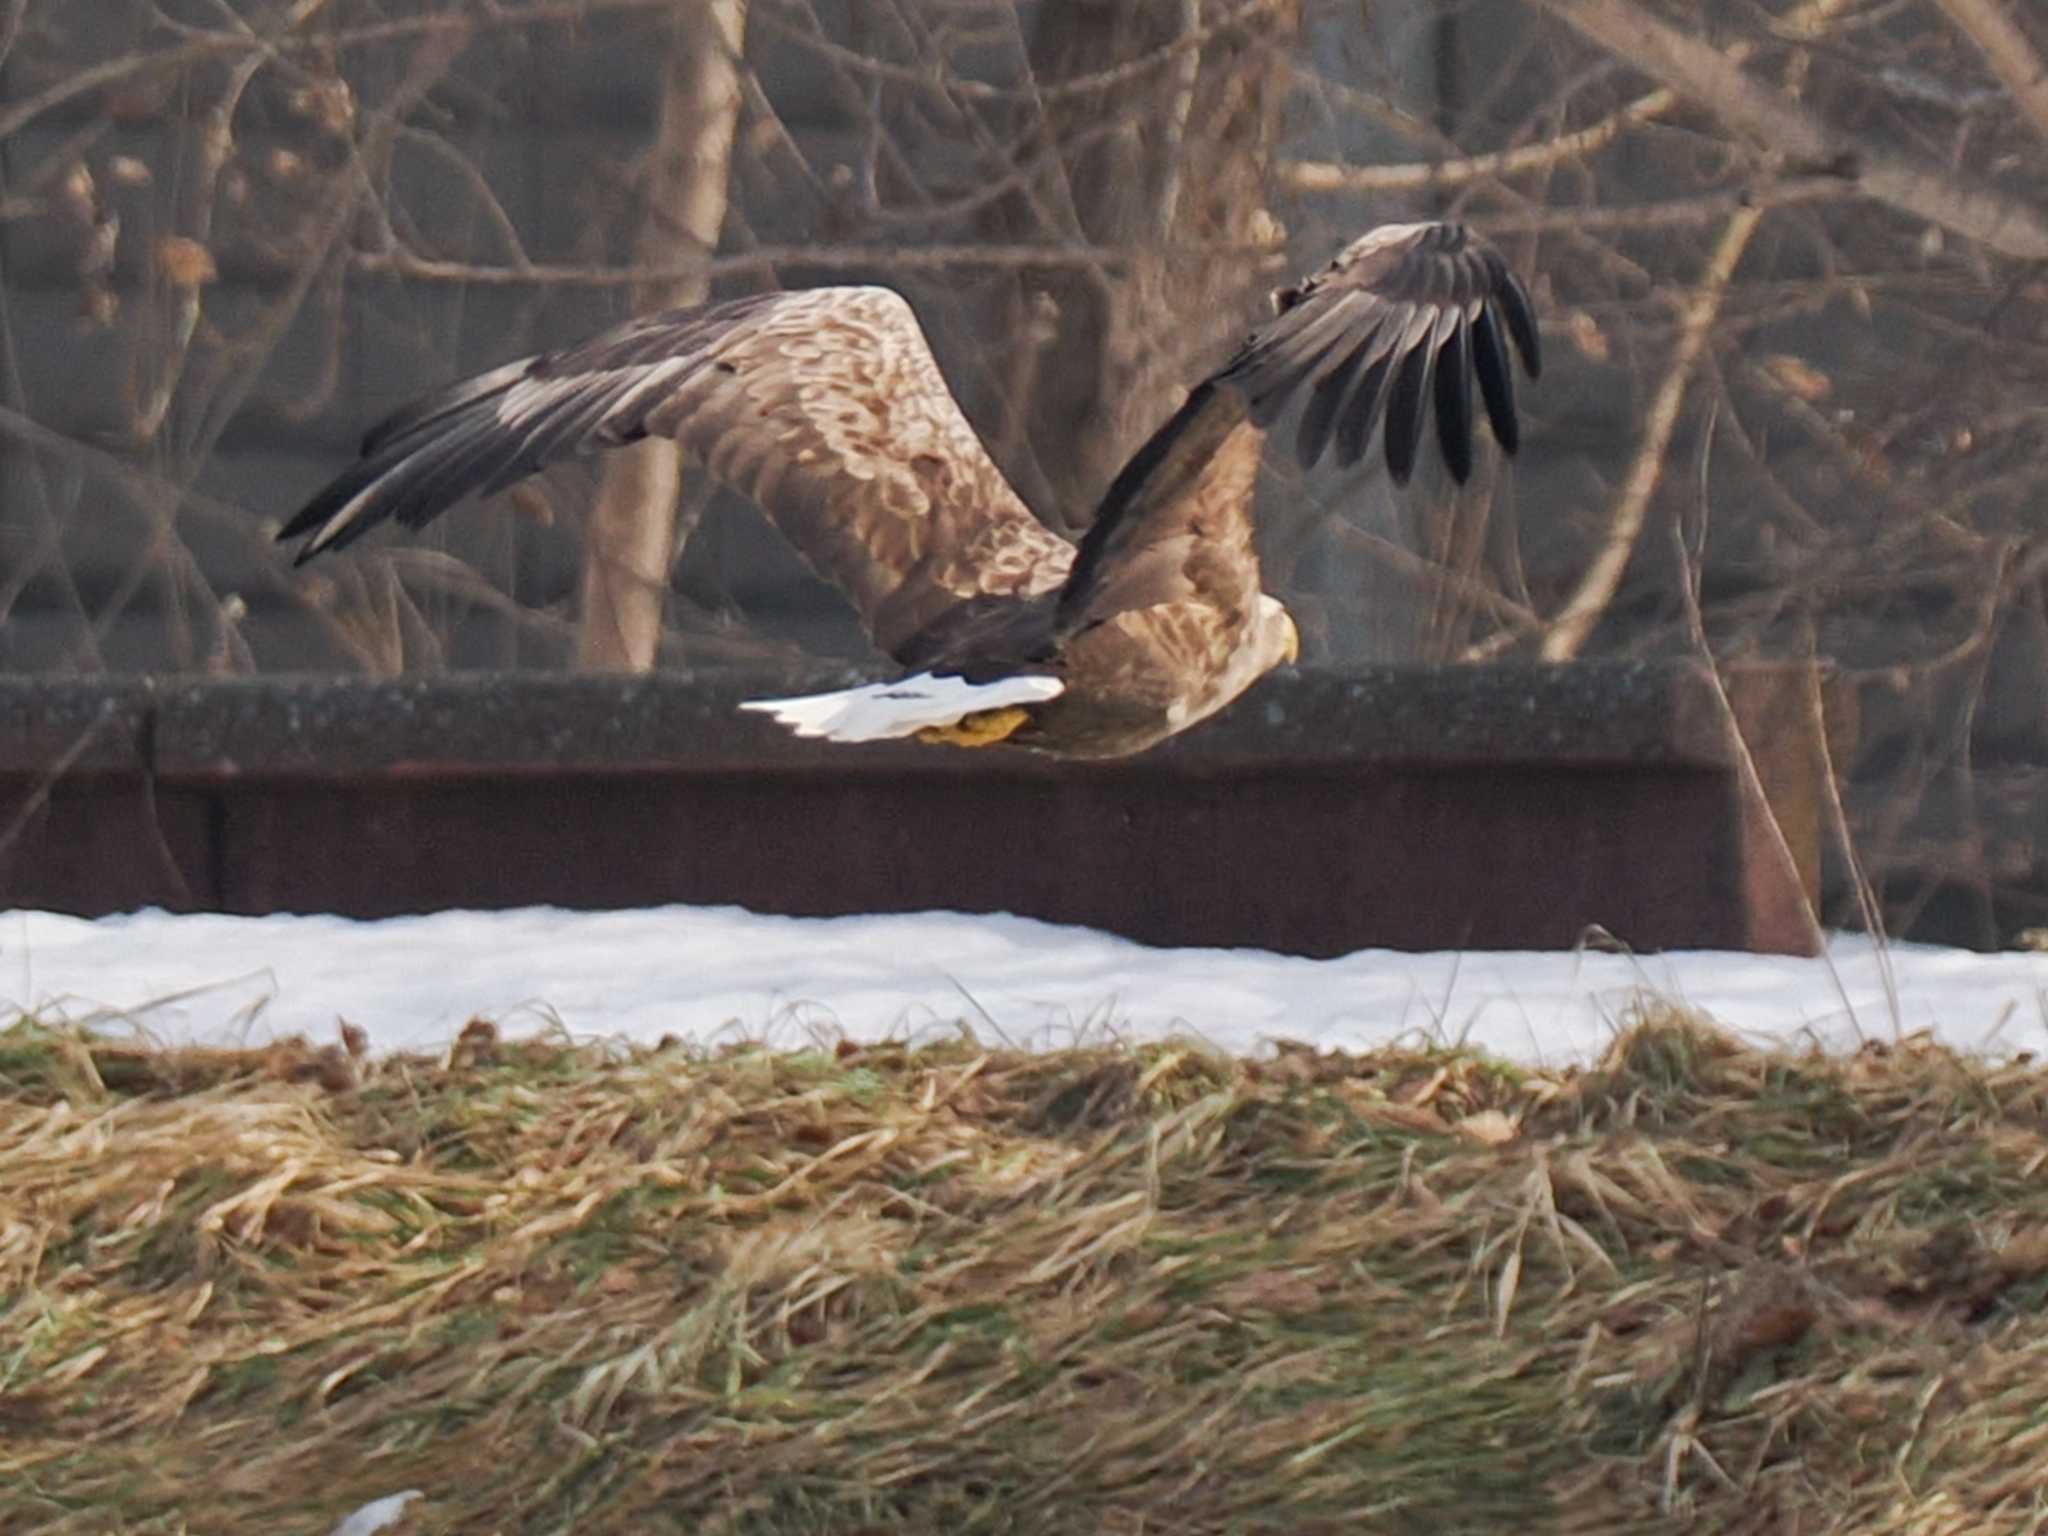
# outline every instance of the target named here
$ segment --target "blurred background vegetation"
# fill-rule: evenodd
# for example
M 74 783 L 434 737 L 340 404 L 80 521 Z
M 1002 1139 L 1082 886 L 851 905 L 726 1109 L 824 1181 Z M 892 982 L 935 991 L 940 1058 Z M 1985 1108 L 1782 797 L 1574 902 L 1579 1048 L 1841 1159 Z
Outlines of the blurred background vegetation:
M 1397 497 L 1378 464 L 1304 476 L 1275 451 L 1260 495 L 1268 582 L 1301 616 L 1309 664 L 1710 655 L 1727 675 L 1785 675 L 1831 749 L 1841 846 L 1827 917 L 1882 919 L 1897 933 L 1997 945 L 2048 921 L 2048 646 L 2039 501 L 2048 463 L 2048 21 L 2010 0 L 1388 0 L 0 0 L 0 671 L 52 673 L 772 665 L 800 654 L 867 654 L 847 611 L 739 504 L 647 448 L 553 474 L 488 505 L 294 573 L 270 535 L 384 410 L 460 374 L 571 340 L 638 309 L 782 286 L 884 280 L 912 298 L 953 386 L 1004 469 L 1048 523 L 1076 533 L 1120 460 L 1261 312 L 1265 294 L 1376 222 L 1468 218 L 1534 279 L 1549 357 L 1519 460 L 1489 455 L 1467 489 L 1427 475 Z

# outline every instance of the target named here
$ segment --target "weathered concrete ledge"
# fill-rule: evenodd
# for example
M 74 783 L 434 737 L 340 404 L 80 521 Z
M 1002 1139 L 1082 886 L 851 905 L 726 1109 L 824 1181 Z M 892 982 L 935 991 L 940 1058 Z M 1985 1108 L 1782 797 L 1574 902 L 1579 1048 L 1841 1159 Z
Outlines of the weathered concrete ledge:
M 1006 910 L 1106 927 L 1152 943 L 1253 945 L 1316 955 L 1367 947 L 1563 947 L 1596 923 L 1636 947 L 1810 948 L 1798 878 L 1744 794 L 1718 701 L 1705 675 L 1682 664 L 1594 664 L 1564 668 L 1390 669 L 1276 674 L 1221 719 L 1134 761 L 1091 766 L 908 746 L 834 747 L 799 741 L 733 706 L 744 697 L 841 685 L 857 674 L 825 669 L 801 678 L 467 674 L 380 681 L 343 678 L 0 680 L 0 903 L 94 914 L 151 905 L 245 912 L 330 911 L 365 917 L 457 906 L 735 902 L 768 911 Z

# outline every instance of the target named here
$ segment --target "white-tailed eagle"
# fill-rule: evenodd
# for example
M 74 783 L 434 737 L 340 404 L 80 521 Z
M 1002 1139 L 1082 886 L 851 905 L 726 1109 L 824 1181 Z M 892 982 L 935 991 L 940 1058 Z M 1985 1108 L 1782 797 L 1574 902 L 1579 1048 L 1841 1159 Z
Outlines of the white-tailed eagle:
M 1511 454 L 1519 437 L 1509 343 L 1533 380 L 1541 370 L 1538 332 L 1528 292 L 1494 248 L 1455 222 L 1379 227 L 1348 246 L 1324 270 L 1275 295 L 1276 313 L 1153 434 L 1116 476 L 1078 546 L 1041 524 L 1000 474 L 946 386 L 912 310 L 897 292 L 872 285 L 769 293 L 636 319 L 562 351 L 519 360 L 432 394 L 369 431 L 358 460 L 288 522 L 279 537 L 306 536 L 297 561 L 345 545 L 388 518 L 416 528 L 468 496 L 493 494 L 554 461 L 651 436 L 669 437 L 720 481 L 753 499 L 805 559 L 849 598 L 875 645 L 911 674 L 900 680 L 803 698 L 751 702 L 801 734 L 851 742 L 899 737 L 972 746 L 1000 742 L 1073 758 L 1135 754 L 1213 714 L 1298 648 L 1286 608 L 1263 590 L 1252 538 L 1253 484 L 1266 430 L 1294 398 L 1305 396 L 1295 442 L 1301 464 L 1357 462 L 1383 420 L 1387 467 L 1398 483 L 1410 478 L 1432 405 L 1447 470 L 1462 482 L 1472 469 L 1475 381 L 1496 441 Z

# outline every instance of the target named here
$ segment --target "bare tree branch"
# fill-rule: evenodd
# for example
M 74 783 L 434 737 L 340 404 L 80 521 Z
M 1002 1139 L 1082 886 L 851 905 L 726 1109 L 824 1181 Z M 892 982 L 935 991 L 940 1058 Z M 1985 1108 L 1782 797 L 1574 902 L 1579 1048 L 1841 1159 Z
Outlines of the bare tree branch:
M 1937 0 L 1942 9 L 1976 46 L 2043 139 L 2048 139 L 2048 68 L 2021 27 L 1996 0 Z
M 1904 151 L 1878 148 L 1838 130 L 1792 98 L 1750 77 L 1736 61 L 1696 37 L 1682 33 L 1627 0 L 1536 0 L 1542 7 L 1596 43 L 1712 113 L 1762 150 L 1804 167 L 1829 169 L 1867 196 L 2008 255 L 2028 260 L 2048 260 L 2048 214 L 1971 182 L 1947 167 Z
M 741 252 L 698 261 L 645 263 L 620 267 L 542 263 L 507 266 L 425 257 L 404 249 L 354 254 L 351 262 L 358 270 L 440 282 L 590 288 L 633 287 L 681 282 L 700 272 L 712 280 L 734 276 L 763 276 L 784 265 L 845 269 L 923 271 L 952 269 L 1082 268 L 1119 267 L 1129 259 L 1128 248 L 1084 245 L 990 245 L 935 243 L 927 245 L 765 244 Z M 1212 255 L 1247 254 L 1254 248 L 1234 246 L 1203 247 Z

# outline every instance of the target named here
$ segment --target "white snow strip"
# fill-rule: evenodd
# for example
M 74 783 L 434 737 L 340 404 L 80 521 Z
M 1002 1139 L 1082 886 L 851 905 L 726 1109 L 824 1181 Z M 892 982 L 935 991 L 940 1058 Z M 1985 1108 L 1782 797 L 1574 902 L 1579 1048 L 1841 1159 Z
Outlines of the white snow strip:
M 1010 917 L 933 913 L 817 919 L 764 916 L 733 908 L 673 907 L 592 913 L 543 908 L 360 921 L 323 916 L 250 918 L 149 912 L 92 920 L 28 911 L 0 912 L 0 1001 L 48 1020 L 143 1031 L 164 1043 L 247 1044 L 299 1033 L 329 1043 L 340 1019 L 362 1026 L 373 1050 L 441 1051 L 474 1015 L 494 1019 L 512 1036 L 550 1030 L 653 1044 L 668 1034 L 700 1044 L 754 1038 L 785 1049 L 830 1039 L 939 1038 L 967 1028 L 984 1041 L 1044 1047 L 1112 1036 L 1136 1040 L 1193 1034 L 1231 1052 L 1256 1053 L 1276 1038 L 1358 1050 L 1395 1042 L 1464 1041 L 1511 1060 L 1554 1066 L 1596 1058 L 1645 994 L 1691 1005 L 1753 1040 L 1838 1048 L 1925 1031 L 1963 1051 L 2001 1057 L 2048 1050 L 2048 954 L 1988 954 L 1837 936 L 1817 960 L 1692 950 L 1638 958 L 1612 954 L 1366 951 L 1322 961 L 1249 950 L 1153 949 L 1091 930 Z
M 924 673 L 891 682 L 871 684 L 835 692 L 789 698 L 750 700 L 738 706 L 744 710 L 767 713 L 800 736 L 852 742 L 905 738 L 924 728 L 951 725 L 973 712 L 1048 701 L 1065 690 L 1060 679 L 1041 675 L 1013 676 L 982 684 Z

